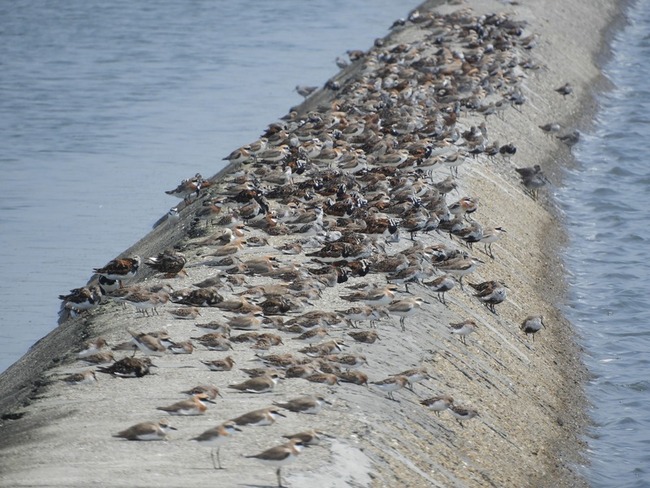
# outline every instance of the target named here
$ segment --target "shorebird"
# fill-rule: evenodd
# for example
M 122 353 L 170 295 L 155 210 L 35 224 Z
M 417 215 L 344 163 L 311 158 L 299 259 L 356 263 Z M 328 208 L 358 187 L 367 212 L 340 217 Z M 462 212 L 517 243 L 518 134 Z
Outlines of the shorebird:
M 92 384 L 97 382 L 95 371 L 91 370 L 86 370 L 81 372 L 72 374 L 61 379 L 71 385 Z
M 232 422 L 239 426 L 267 426 L 275 423 L 277 417 L 285 417 L 287 416 L 280 412 L 278 408 L 274 406 L 275 407 L 270 407 L 256 410 L 246 413 L 233 419 Z
M 316 383 L 322 383 L 331 386 L 339 384 L 337 375 L 333 373 L 316 373 L 304 378 L 308 381 Z
M 482 225 L 475 221 L 470 224 L 459 229 L 453 229 L 451 233 L 465 242 L 469 249 L 473 249 L 473 243 L 480 242 L 484 235 L 484 231 Z
M 571 147 L 578 143 L 580 139 L 580 132 L 576 130 L 570 132 L 556 136 L 559 140 L 563 142 L 570 147 Z
M 249 162 L 253 157 L 252 153 L 247 149 L 244 146 L 233 151 L 227 156 L 222 159 L 226 160 L 233 164 Z
M 376 327 L 376 322 L 384 318 L 388 318 L 389 315 L 387 310 L 383 307 L 374 307 L 367 305 L 359 305 L 361 306 L 352 307 L 346 310 L 340 310 L 336 312 L 340 314 L 354 327 L 357 327 L 361 321 L 369 320 L 371 327 Z
M 211 455 L 214 469 L 223 469 L 220 460 L 220 448 L 235 434 L 242 431 L 234 421 L 227 421 L 213 428 L 207 430 L 198 436 L 192 439 L 202 444 L 212 446 Z M 215 461 L 215 453 L 216 455 L 216 464 Z
M 114 361 L 114 357 L 111 352 L 105 351 L 107 352 L 100 352 L 79 358 L 80 360 L 90 364 L 103 364 L 110 363 Z
M 106 266 L 99 268 L 94 268 L 94 272 L 99 275 L 105 277 L 110 280 L 119 280 L 121 281 L 133 278 L 137 273 L 141 264 L 141 258 L 137 255 L 130 258 L 120 258 L 110 261 Z
M 99 288 L 95 287 L 84 287 L 80 288 L 72 289 L 68 295 L 59 295 L 59 299 L 63 301 L 61 310 L 71 310 L 75 312 L 79 312 L 84 310 L 88 310 L 98 305 L 101 301 L 101 292 Z
M 191 396 L 199 394 L 204 394 L 211 400 L 215 400 L 217 396 L 221 397 L 219 390 L 216 386 L 212 385 L 199 385 L 188 390 L 187 390 L 180 393 L 186 394 Z
M 498 315 L 495 308 L 496 305 L 501 303 L 506 299 L 508 287 L 502 281 L 487 281 L 478 284 L 470 283 L 470 286 L 478 292 L 475 295 L 493 314 Z
M 234 329 L 241 330 L 246 330 L 251 331 L 258 330 L 263 322 L 261 318 L 262 312 L 260 311 L 255 311 L 244 315 L 239 315 L 228 319 L 227 326 Z
M 293 399 L 286 402 L 273 402 L 276 406 L 296 413 L 315 414 L 320 412 L 324 404 L 332 404 L 319 395 L 318 397 L 309 395 L 310 396 L 304 396 Z
M 573 88 L 571 84 L 567 82 L 562 86 L 558 88 L 557 88 L 553 90 L 565 97 L 573 93 Z
M 98 285 L 103 295 L 107 295 L 119 289 L 122 283 L 118 280 L 113 280 L 109 279 L 104 276 L 100 275 L 98 279 Z
M 192 342 L 188 340 L 189 341 L 175 342 L 169 345 L 167 349 L 174 354 L 192 354 L 194 350 L 194 346 Z
M 383 392 L 387 394 L 387 398 L 396 401 L 393 396 L 393 392 L 398 390 L 404 387 L 408 384 L 408 379 L 404 376 L 395 375 L 397 376 L 391 376 L 383 380 L 375 382 L 371 382 L 371 384 Z
M 265 464 L 268 464 L 277 467 L 276 473 L 277 477 L 278 487 L 282 488 L 281 470 L 282 466 L 293 462 L 304 446 L 303 440 L 296 438 L 291 438 L 288 443 L 273 447 L 255 455 L 245 456 L 247 458 L 254 458 Z
M 365 343 L 372 344 L 379 339 L 378 333 L 374 330 L 364 330 L 362 331 L 356 331 L 348 332 L 347 336 L 348 335 L 352 337 L 355 341 Z
M 393 284 L 397 285 L 404 284 L 406 293 L 410 293 L 408 289 L 408 284 L 414 282 L 418 282 L 422 273 L 422 266 L 418 264 L 407 267 L 398 272 L 391 274 L 387 276 L 387 281 Z
M 361 354 L 333 354 L 322 357 L 324 360 L 340 365 L 348 369 L 365 365 L 368 363 L 365 355 Z
M 146 260 L 145 264 L 150 267 L 161 273 L 164 273 L 168 278 L 173 277 L 182 272 L 186 275 L 187 273 L 182 270 L 187 261 L 186 258 L 183 254 L 170 250 L 166 250 L 155 257 L 151 257 Z
M 494 260 L 494 255 L 492 251 L 492 244 L 500 239 L 504 233 L 506 233 L 505 229 L 501 227 L 491 228 L 483 229 L 483 235 L 479 242 L 484 244 L 485 253 L 489 255 Z
M 481 260 L 467 256 L 462 256 L 460 257 L 454 258 L 438 263 L 433 263 L 437 268 L 448 273 L 456 276 L 459 278 L 459 282 L 461 289 L 465 289 L 462 281 L 463 277 L 475 271 L 479 263 L 484 263 Z
M 207 409 L 206 403 L 215 403 L 214 401 L 209 399 L 207 394 L 202 393 L 200 394 L 194 395 L 189 399 L 180 401 L 168 406 L 161 407 L 157 407 L 157 409 L 167 412 L 171 415 L 186 416 L 190 416 L 201 415 L 205 413 Z
M 100 352 L 103 348 L 107 346 L 106 340 L 102 337 L 98 337 L 98 338 L 85 342 L 81 350 L 76 354 L 80 358 L 86 357 Z
M 469 319 L 459 323 L 452 323 L 449 325 L 451 334 L 454 334 L 459 336 L 463 344 L 466 344 L 466 336 L 474 332 L 479 326 L 472 320 Z
M 154 292 L 143 289 L 136 289 L 121 298 L 122 303 L 127 303 L 133 306 L 137 312 L 141 313 L 146 316 L 149 316 L 149 310 L 151 310 L 153 314 L 158 314 L 157 309 L 158 306 L 166 303 L 169 299 L 169 295 L 166 291 L 162 290 Z
M 532 315 L 525 318 L 520 327 L 520 329 L 528 336 L 530 334 L 534 343 L 534 335 L 546 325 L 543 322 L 543 315 Z
M 360 301 L 366 304 L 374 307 L 387 305 L 391 303 L 395 295 L 394 291 L 395 289 L 395 285 L 389 285 L 384 287 L 380 287 L 374 286 L 364 291 L 360 291 L 347 295 L 342 295 L 341 298 L 347 301 L 358 302 Z
M 186 202 L 190 201 L 191 196 L 195 194 L 198 195 L 202 179 L 201 175 L 197 174 L 194 178 L 182 180 L 180 184 L 173 190 L 165 191 L 166 194 L 182 199 Z
M 515 168 L 515 169 L 522 179 L 530 178 L 542 172 L 541 165 L 537 164 L 531 167 L 525 167 Z
M 449 408 L 450 412 L 461 426 L 464 427 L 463 422 L 471 419 L 480 415 L 476 410 L 452 404 Z
M 300 95 L 305 98 L 307 98 L 308 97 L 318 89 L 318 86 L 297 85 L 294 90 Z
M 537 198 L 538 189 L 546 184 L 547 180 L 541 169 L 540 165 L 535 165 L 531 167 L 514 168 L 520 175 L 522 183 L 529 192 L 533 199 Z
M 308 330 L 296 337 L 292 338 L 292 340 L 299 340 L 309 344 L 315 344 L 321 342 L 326 338 L 330 336 L 329 332 L 325 328 L 321 327 L 315 327 L 315 328 Z
M 403 376 L 407 378 L 408 382 L 407 387 L 411 390 L 413 390 L 413 385 L 422 381 L 429 378 L 430 376 L 426 367 L 424 366 L 420 366 L 422 367 L 410 369 L 397 374 L 392 376 Z
M 288 439 L 298 439 L 302 441 L 305 446 L 318 445 L 321 440 L 321 436 L 331 437 L 327 435 L 314 429 L 309 430 L 301 432 L 290 435 L 284 435 L 281 437 Z
M 341 344 L 334 340 L 323 342 L 305 347 L 298 351 L 310 357 L 320 357 L 325 355 L 332 354 L 336 350 L 342 351 Z
M 364 373 L 358 370 L 349 370 L 338 373 L 339 381 L 361 385 L 368 385 L 368 376 Z
M 541 172 L 529 178 L 521 180 L 523 184 L 533 199 L 537 200 L 538 196 L 538 192 L 539 188 L 545 186 L 548 180 L 546 178 Z
M 405 329 L 405 318 L 415 314 L 423 301 L 422 297 L 411 297 L 405 299 L 393 301 L 393 302 L 389 304 L 387 308 L 389 313 L 400 317 L 400 324 L 403 332 Z
M 155 337 L 146 333 L 136 333 L 130 330 L 127 330 L 132 337 L 132 341 L 143 354 L 148 355 L 153 355 L 160 356 L 168 349 L 162 344 L 160 337 Z
M 438 417 L 440 414 L 440 412 L 450 408 L 453 403 L 453 397 L 446 395 L 441 395 L 439 396 L 435 396 L 421 401 L 420 404 L 421 404 L 434 412 Z
M 170 424 L 168 420 L 164 419 L 155 422 L 146 422 L 138 423 L 112 436 L 129 440 L 148 441 L 165 440 L 169 430 L 178 430 Z
M 559 132 L 561 129 L 560 123 L 552 122 L 550 123 L 546 123 L 548 124 L 537 126 L 541 129 L 546 133 L 550 134 Z
M 317 366 L 314 364 L 296 364 L 290 366 L 286 368 L 285 373 L 285 378 L 302 378 L 304 379 L 318 372 Z
M 150 367 L 154 366 L 149 358 L 142 358 L 128 357 L 120 360 L 107 367 L 101 367 L 97 368 L 97 371 L 119 377 L 128 378 L 142 377 L 150 373 Z
M 230 356 L 223 359 L 211 360 L 202 360 L 201 362 L 205 365 L 212 371 L 231 371 L 235 363 L 234 359 Z
M 264 393 L 271 392 L 277 384 L 279 376 L 276 372 L 269 375 L 252 378 L 241 383 L 228 385 L 229 388 L 236 389 L 242 392 L 257 393 Z
M 445 274 L 429 282 L 423 282 L 423 285 L 426 286 L 438 294 L 438 299 L 441 303 L 446 304 L 445 293 L 451 290 L 455 285 L 455 281 L 449 274 Z

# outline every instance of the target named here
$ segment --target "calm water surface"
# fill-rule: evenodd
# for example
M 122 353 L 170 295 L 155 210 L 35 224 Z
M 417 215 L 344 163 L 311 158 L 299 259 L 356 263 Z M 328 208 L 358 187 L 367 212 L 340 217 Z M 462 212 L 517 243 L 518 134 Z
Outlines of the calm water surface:
M 38 339 L 57 326 L 58 295 L 86 283 L 93 267 L 101 266 L 139 239 L 177 201 L 163 193 L 197 172 L 210 176 L 222 167 L 222 158 L 235 148 L 256 139 L 264 128 L 302 100 L 293 90 L 296 84 L 321 85 L 339 70 L 333 61 L 349 49 L 368 49 L 376 37 L 384 36 L 395 19 L 406 16 L 421 0 L 312 0 L 308 2 L 277 0 L 273 2 L 205 0 L 143 2 L 80 0 L 19 0 L 0 3 L 0 287 L 0 372 L 14 362 Z
M 630 24 L 617 36 L 613 46 L 613 58 L 606 67 L 606 73 L 616 87 L 603 96 L 596 127 L 576 149 L 581 167 L 569 177 L 568 185 L 561 196 L 568 218 L 572 242 L 565 259 L 572 274 L 572 294 L 569 315 L 581 332 L 588 353 L 587 362 L 595 377 L 587 387 L 593 404 L 592 417 L 595 423 L 588 439 L 590 464 L 584 469 L 592 487 L 650 487 L 650 293 L 650 245 L 650 167 L 648 156 L 650 131 L 650 0 L 639 0 L 629 11 Z

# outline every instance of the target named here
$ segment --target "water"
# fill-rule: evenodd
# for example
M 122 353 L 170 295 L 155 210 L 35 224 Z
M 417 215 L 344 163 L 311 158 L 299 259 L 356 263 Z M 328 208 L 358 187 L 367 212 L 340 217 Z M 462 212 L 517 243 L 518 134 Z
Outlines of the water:
M 256 1 L 194 0 L 149 2 L 81 0 L 21 0 L 0 3 L 0 282 L 0 372 L 20 357 L 35 341 L 57 326 L 58 295 L 86 283 L 93 267 L 103 265 L 148 232 L 152 224 L 178 202 L 163 193 L 197 172 L 210 176 L 223 167 L 221 159 L 233 149 L 256 139 L 265 127 L 302 100 L 293 90 L 296 84 L 321 85 L 339 70 L 333 61 L 349 49 L 367 49 L 375 38 L 384 36 L 395 19 L 403 17 L 421 1 L 364 0 Z
M 595 128 L 577 147 L 576 154 L 581 166 L 572 174 L 560 197 L 565 207 L 572 242 L 567 252 L 566 261 L 572 274 L 569 316 L 579 329 L 588 352 L 587 363 L 595 378 L 588 384 L 588 393 L 593 404 L 592 417 L 595 423 L 588 439 L 590 464 L 584 469 L 592 487 L 650 487 L 650 376 L 647 371 L 650 364 L 650 267 L 648 261 L 650 234 L 650 168 L 647 155 L 647 144 L 650 139 L 650 67 L 647 62 L 650 57 L 650 0 L 639 0 L 629 11 L 630 24 L 617 36 L 613 45 L 613 58 L 606 67 L 606 74 L 616 87 L 604 95 Z

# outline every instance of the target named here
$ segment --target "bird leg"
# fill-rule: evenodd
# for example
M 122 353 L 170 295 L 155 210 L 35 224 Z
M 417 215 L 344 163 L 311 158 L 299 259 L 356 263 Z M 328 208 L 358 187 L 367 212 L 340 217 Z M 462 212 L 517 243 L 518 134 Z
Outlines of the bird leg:
M 215 463 L 215 449 L 213 448 L 211 452 L 212 461 L 213 463 L 214 469 L 223 469 L 220 462 L 220 449 L 218 446 L 216 449 L 216 455 L 217 463 Z

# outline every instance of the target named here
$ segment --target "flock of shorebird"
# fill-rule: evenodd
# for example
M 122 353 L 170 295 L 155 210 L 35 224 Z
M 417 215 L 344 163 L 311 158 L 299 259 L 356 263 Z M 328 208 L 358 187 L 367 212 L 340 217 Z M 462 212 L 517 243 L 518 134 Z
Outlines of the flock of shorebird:
M 462 282 L 484 262 L 471 254 L 474 244 L 482 244 L 485 256 L 495 259 L 492 247 L 506 232 L 503 227 L 487 227 L 477 221 L 481 198 L 474 196 L 450 197 L 458 188 L 459 167 L 498 157 L 509 161 L 517 147 L 489 140 L 486 122 L 463 125 L 463 115 L 498 116 L 508 107 L 518 108 L 526 101 L 521 86 L 524 72 L 538 67 L 527 55 L 535 36 L 523 36 L 525 24 L 500 14 L 477 16 L 466 10 L 447 15 L 414 11 L 404 23 L 418 26 L 423 38 L 409 44 L 378 40 L 369 52 L 350 52 L 352 75 L 343 83 L 331 80 L 323 89 L 331 100 L 302 115 L 294 111 L 278 123 L 271 124 L 260 139 L 227 155 L 232 168 L 225 181 L 211 181 L 197 174 L 166 193 L 181 198 L 185 205 L 169 212 L 167 226 L 189 221 L 186 241 L 143 262 L 139 255 L 117 259 L 96 270 L 97 282 L 62 296 L 62 311 L 73 314 L 84 313 L 106 299 L 132 306 L 143 315 L 158 314 L 161 308 L 178 319 L 192 320 L 205 333 L 188 341 L 173 341 L 167 332 L 129 332 L 130 340 L 112 348 L 128 354 L 117 362 L 102 338 L 91 342 L 78 354 L 81 361 L 99 364 L 97 371 L 121 377 L 140 377 L 149 373 L 152 355 L 193 353 L 197 347 L 230 355 L 201 362 L 210 371 L 230 371 L 236 363 L 231 355 L 237 344 L 246 344 L 262 367 L 242 370 L 251 378 L 227 387 L 250 395 L 273 391 L 280 378 L 300 378 L 331 386 L 342 382 L 372 386 L 394 400 L 394 392 L 429 378 L 427 367 L 417 367 L 372 382 L 361 369 L 367 362 L 365 354 L 345 352 L 345 343 L 331 335 L 341 329 L 353 342 L 366 349 L 380 339 L 376 323 L 397 316 L 402 327 L 429 302 L 415 292 L 436 297 L 444 307 L 448 291 L 469 284 L 472 296 L 494 314 L 507 297 L 509 287 L 499 279 L 476 283 Z M 328 401 L 310 394 L 239 416 L 196 436 L 193 440 L 213 447 L 214 468 L 222 468 L 219 447 L 244 426 L 272 424 L 285 411 L 317 414 Z M 324 434 L 309 430 L 288 437 L 289 441 L 252 457 L 277 467 L 278 485 L 282 485 L 280 467 L 294 459 L 302 447 L 319 442 Z M 201 415 L 221 392 L 213 385 L 201 385 L 186 391 L 190 398 L 158 409 L 170 415 Z M 212 276 L 186 289 L 173 289 L 169 280 L 156 280 L 156 284 L 124 284 L 138 276 L 143 264 L 167 278 L 192 276 L 192 268 L 215 270 Z M 420 400 L 422 405 L 438 415 L 447 409 L 460 423 L 478 416 L 477 410 L 457 404 L 448 393 Z M 173 426 L 165 419 L 137 424 L 115 435 L 130 440 L 163 440 Z M 525 189 L 534 197 L 547 181 L 540 167 L 516 168 Z M 469 318 L 448 327 L 464 344 L 479 325 Z M 521 331 L 533 337 L 544 325 L 542 316 L 529 316 L 521 323 Z M 70 383 L 96 382 L 94 369 L 65 378 Z M 220 320 L 196 323 L 207 308 L 219 311 Z M 296 343 L 303 345 L 299 351 L 275 354 L 267 350 Z M 305 97 L 319 97 L 320 90 L 299 89 Z M 570 95 L 567 84 L 560 93 Z M 549 125 L 545 132 L 558 132 Z

